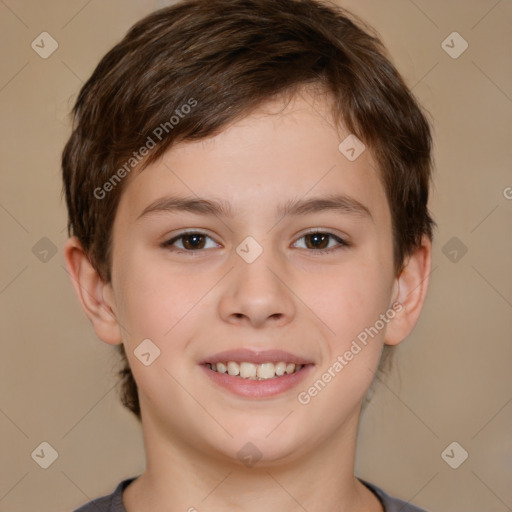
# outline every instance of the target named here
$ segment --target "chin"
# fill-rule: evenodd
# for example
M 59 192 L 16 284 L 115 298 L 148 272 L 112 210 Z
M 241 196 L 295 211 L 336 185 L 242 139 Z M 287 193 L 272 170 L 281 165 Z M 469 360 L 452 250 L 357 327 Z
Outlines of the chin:
M 249 426 L 245 425 L 240 429 L 231 431 L 234 437 L 229 441 L 230 451 L 244 465 L 251 467 L 251 462 L 259 467 L 266 466 L 273 466 L 290 462 L 298 458 L 302 453 L 305 447 L 304 440 L 302 441 L 297 438 L 291 433 L 289 428 L 285 428 L 277 421 L 269 428 L 268 422 L 264 422 L 253 424 Z

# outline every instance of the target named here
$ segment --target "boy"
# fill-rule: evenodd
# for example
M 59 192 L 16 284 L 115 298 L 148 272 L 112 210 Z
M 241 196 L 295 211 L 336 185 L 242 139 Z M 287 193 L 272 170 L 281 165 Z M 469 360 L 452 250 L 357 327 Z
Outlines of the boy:
M 100 340 L 118 347 L 127 364 L 123 371 L 123 402 L 142 422 L 147 467 L 143 475 L 121 482 L 112 495 L 85 504 L 79 511 L 208 510 L 351 511 L 380 512 L 421 510 L 354 476 L 356 437 L 363 400 L 387 351 L 410 335 L 427 295 L 433 223 L 427 207 L 431 167 L 431 136 L 425 117 L 377 41 L 336 6 L 309 0 L 191 0 L 158 11 L 142 20 L 104 57 L 80 93 L 74 108 L 75 126 L 62 158 L 70 237 L 65 246 L 65 260 L 78 296 Z

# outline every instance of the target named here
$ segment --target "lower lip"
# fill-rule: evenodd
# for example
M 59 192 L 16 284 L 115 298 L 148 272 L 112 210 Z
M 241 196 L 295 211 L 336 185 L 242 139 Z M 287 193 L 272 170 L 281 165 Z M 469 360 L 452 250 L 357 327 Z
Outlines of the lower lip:
M 232 376 L 226 373 L 221 373 L 211 370 L 205 365 L 200 365 L 210 379 L 220 386 L 239 396 L 250 398 L 265 398 L 277 395 L 285 392 L 297 385 L 308 375 L 314 364 L 306 364 L 299 371 L 292 374 L 286 374 L 282 376 L 264 380 L 255 380 Z

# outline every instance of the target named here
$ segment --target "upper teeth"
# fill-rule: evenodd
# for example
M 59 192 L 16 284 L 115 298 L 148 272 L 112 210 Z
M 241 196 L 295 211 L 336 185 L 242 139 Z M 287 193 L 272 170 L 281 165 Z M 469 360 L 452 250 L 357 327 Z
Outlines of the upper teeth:
M 240 362 L 228 361 L 227 363 L 219 362 L 215 364 L 206 364 L 209 368 L 220 373 L 227 373 L 233 376 L 238 376 L 249 379 L 257 380 L 261 380 L 273 378 L 277 376 L 281 376 L 286 373 L 291 374 L 298 371 L 302 368 L 302 365 L 295 365 L 294 363 L 276 362 L 278 363 L 268 362 L 257 365 L 249 362 Z

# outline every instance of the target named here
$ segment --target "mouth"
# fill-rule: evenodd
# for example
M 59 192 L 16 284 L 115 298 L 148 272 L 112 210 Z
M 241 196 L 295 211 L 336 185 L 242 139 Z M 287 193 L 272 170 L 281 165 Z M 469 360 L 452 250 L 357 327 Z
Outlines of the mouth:
M 232 376 L 244 379 L 257 380 L 266 380 L 278 378 L 284 375 L 290 375 L 296 373 L 302 369 L 303 364 L 287 363 L 283 361 L 275 362 L 266 362 L 259 364 L 248 362 L 225 361 L 216 363 L 206 363 L 205 366 L 215 372 Z
M 231 393 L 246 398 L 257 398 L 261 399 L 281 394 L 295 387 L 302 381 L 314 366 L 313 362 L 302 357 L 279 350 L 270 350 L 262 352 L 255 352 L 244 349 L 239 349 L 219 353 L 202 360 L 200 364 L 209 379 L 219 386 L 219 389 L 227 390 Z
M 225 373 L 233 377 L 237 377 L 241 379 L 262 380 L 274 379 L 286 375 L 291 375 L 301 370 L 303 366 L 302 364 L 286 363 L 284 361 L 274 362 L 268 362 L 256 364 L 245 361 L 241 362 L 235 361 L 225 361 L 227 362 L 210 363 L 206 363 L 206 367 L 215 372 L 220 373 Z

